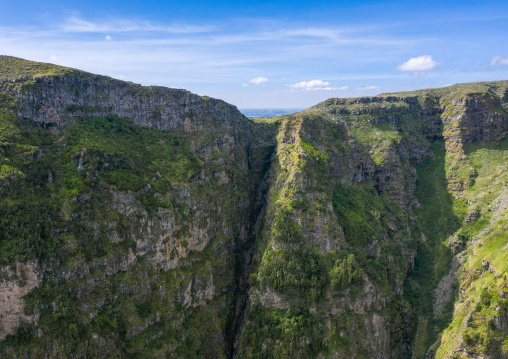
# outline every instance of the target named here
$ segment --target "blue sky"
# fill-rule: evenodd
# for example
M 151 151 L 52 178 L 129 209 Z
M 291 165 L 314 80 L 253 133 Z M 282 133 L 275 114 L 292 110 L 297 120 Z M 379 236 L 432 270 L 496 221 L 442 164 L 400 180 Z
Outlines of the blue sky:
M 159 85 L 186 89 L 199 94 L 223 99 L 241 108 L 300 108 L 307 107 L 331 97 L 350 97 L 442 86 L 463 82 L 508 79 L 508 1 L 485 1 L 248 1 L 158 1 L 24 1 L 0 0 L 0 53 L 37 61 L 51 62 L 146 85 Z

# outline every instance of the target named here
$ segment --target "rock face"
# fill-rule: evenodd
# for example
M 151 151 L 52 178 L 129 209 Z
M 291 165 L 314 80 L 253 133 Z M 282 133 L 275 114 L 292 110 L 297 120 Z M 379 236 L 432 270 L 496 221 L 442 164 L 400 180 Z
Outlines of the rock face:
M 0 56 L 0 341 L 0 353 L 6 357 L 201 357 L 205 358 L 296 357 L 338 358 L 349 357 L 399 358 L 404 357 L 507 357 L 507 331 L 506 269 L 502 259 L 508 244 L 505 192 L 508 145 L 507 82 L 464 84 L 446 88 L 351 99 L 330 99 L 303 112 L 274 120 L 251 121 L 229 104 L 182 90 L 140 86 L 76 70 Z
M 20 320 L 28 323 L 32 323 L 36 322 L 38 318 L 34 315 L 28 316 L 24 314 L 23 310 L 24 304 L 23 297 L 40 284 L 40 277 L 37 270 L 37 264 L 33 262 L 28 262 L 24 264 L 15 262 L 14 270 L 8 267 L 1 268 L 2 283 L 0 286 L 0 316 L 1 320 L 0 335 L 0 339 L 4 339 L 9 334 L 13 334 L 16 327 L 18 327 Z
M 208 130 L 211 128 L 233 130 L 241 126 L 244 116 L 233 106 L 219 100 L 199 96 L 184 90 L 154 86 L 146 87 L 97 75 L 69 69 L 64 76 L 35 76 L 29 79 L 23 78 L 0 81 L 0 88 L 16 97 L 20 104 L 19 115 L 37 122 L 61 124 L 73 123 L 75 118 L 86 116 L 106 116 L 112 113 L 130 120 L 139 125 L 176 132 L 188 132 Z
M 27 333 L 32 345 L 11 345 L 8 337 L 1 347 L 2 356 L 11 357 L 53 352 L 55 356 L 131 356 L 141 352 L 149 356 L 202 357 L 227 357 L 231 351 L 235 327 L 244 298 L 239 293 L 245 285 L 242 268 L 246 251 L 253 239 L 254 219 L 262 206 L 259 194 L 274 144 L 271 127 L 250 122 L 234 107 L 221 101 L 195 95 L 183 90 L 139 86 L 70 69 L 54 68 L 49 65 L 26 62 L 4 57 L 3 62 L 26 75 L 19 77 L 4 76 L 1 95 L 2 123 L 0 162 L 0 196 L 2 224 L 2 266 L 38 264 L 38 280 L 21 286 L 12 275 L 5 277 L 0 293 L 10 304 L 2 305 L 2 336 L 12 333 Z

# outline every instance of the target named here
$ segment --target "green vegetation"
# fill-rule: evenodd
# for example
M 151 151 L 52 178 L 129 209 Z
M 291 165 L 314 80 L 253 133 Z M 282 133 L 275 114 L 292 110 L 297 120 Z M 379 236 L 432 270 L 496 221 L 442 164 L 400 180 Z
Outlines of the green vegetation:
M 437 140 L 432 143 L 431 149 L 433 157 L 426 160 L 416 166 L 418 177 L 415 195 L 420 205 L 415 211 L 417 217 L 419 229 L 424 237 L 418 244 L 418 253 L 413 270 L 408 274 L 409 278 L 404 287 L 405 297 L 413 308 L 418 308 L 419 322 L 419 337 L 415 338 L 416 352 L 422 357 L 427 350 L 436 340 L 439 334 L 450 322 L 453 312 L 453 308 L 449 302 L 440 315 L 434 316 L 434 291 L 443 276 L 449 272 L 452 258 L 451 250 L 447 246 L 447 239 L 460 227 L 461 219 L 454 213 L 454 200 L 448 190 L 445 179 L 445 152 L 443 140 Z
M 331 284 L 331 288 L 336 291 L 342 290 L 361 282 L 361 277 L 359 269 L 354 267 L 356 266 L 354 254 L 350 254 L 346 259 L 337 259 L 333 268 L 330 273 Z
M 333 204 L 335 212 L 343 229 L 347 242 L 353 246 L 363 247 L 369 244 L 383 232 L 381 217 L 381 213 L 386 213 L 386 209 L 374 189 L 370 188 L 356 188 L 352 186 L 347 186 L 337 185 L 333 194 Z
M 289 208 L 285 207 L 281 207 L 276 213 L 272 230 L 272 240 L 276 242 L 283 243 L 294 243 L 298 244 L 302 240 L 301 236 L 299 232 L 299 226 L 293 222 Z
M 76 70 L 60 66 L 44 63 L 29 61 L 14 57 L 8 56 L 0 55 L 0 80 L 6 80 L 22 78 L 45 76 L 57 76 L 66 74 L 70 71 L 74 71 L 78 72 L 80 70 Z
M 506 299 L 508 291 L 507 279 L 508 267 L 506 259 L 506 253 L 508 242 L 508 235 L 507 231 L 508 215 L 503 204 L 506 197 L 506 185 L 508 177 L 505 167 L 508 162 L 508 141 L 506 139 L 493 143 L 479 142 L 469 146 L 466 150 L 469 161 L 479 174 L 474 185 L 463 194 L 471 204 L 469 210 L 478 214 L 476 219 L 471 220 L 462 227 L 458 235 L 468 241 L 467 258 L 463 265 L 460 278 L 460 294 L 455 307 L 456 314 L 451 323 L 443 333 L 437 355 L 441 357 L 451 357 L 447 355 L 460 345 L 464 347 L 468 352 L 476 354 L 489 353 L 495 357 L 505 357 L 508 353 L 506 343 L 508 331 L 504 324 L 508 318 L 507 311 L 508 303 Z M 460 344 L 455 338 L 461 334 L 465 341 Z
M 305 300 L 318 297 L 323 286 L 326 281 L 326 273 L 323 269 L 318 255 L 305 248 L 287 248 L 274 250 L 268 247 L 260 267 L 258 276 L 258 280 L 261 285 L 269 285 L 276 290 L 290 294 L 297 294 L 299 298 Z
M 247 322 L 239 346 L 238 356 L 244 358 L 286 358 L 290 357 L 307 358 L 317 358 L 320 353 L 326 353 L 326 344 L 323 339 L 323 324 L 319 323 L 313 315 L 309 314 L 308 310 L 302 309 L 289 309 L 285 310 L 275 309 L 269 309 L 259 305 L 255 305 L 250 308 L 246 320 Z
M 283 207 L 277 212 L 272 229 L 272 237 L 273 245 L 269 245 L 264 254 L 257 277 L 257 279 L 262 286 L 267 285 L 278 291 L 290 294 L 296 294 L 300 298 L 307 301 L 319 297 L 327 279 L 325 271 L 319 255 L 311 251 L 309 247 L 302 242 L 302 238 L 299 232 L 298 227 L 291 219 L 289 210 Z
M 138 190 L 150 183 L 152 178 L 156 177 L 154 187 L 163 186 L 163 182 L 185 182 L 193 175 L 200 170 L 200 161 L 190 149 L 186 148 L 184 139 L 165 131 L 156 131 L 137 126 L 116 116 L 109 116 L 105 118 L 94 117 L 84 120 L 71 127 L 66 137 L 67 146 L 64 153 L 77 160 L 76 156 L 80 150 L 85 152 L 82 156 L 87 171 L 99 171 L 108 183 L 120 190 Z
M 134 191 L 138 199 L 149 214 L 162 207 L 171 208 L 172 204 L 157 194 L 167 192 L 172 183 L 185 181 L 200 170 L 200 160 L 187 148 L 183 139 L 164 131 L 155 131 L 136 126 L 127 121 L 114 116 L 82 120 L 75 126 L 68 126 L 61 135 L 61 143 L 56 142 L 58 137 L 30 122 L 21 127 L 9 112 L 3 109 L 0 126 L 6 130 L 2 136 L 2 148 L 4 155 L 0 160 L 2 177 L 2 185 L 0 189 L 4 199 L 0 202 L 1 223 L 0 238 L 0 258 L 3 263 L 12 263 L 16 259 L 22 261 L 37 259 L 43 262 L 59 256 L 65 235 L 57 236 L 51 235 L 54 230 L 65 231 L 69 214 L 79 210 L 89 211 L 88 218 L 106 220 L 102 213 L 102 199 L 100 193 L 105 190 Z M 89 236 L 90 228 L 82 221 L 72 220 L 73 236 L 83 239 L 89 237 L 82 246 L 82 253 L 90 259 L 102 256 L 105 252 L 107 244 L 101 236 Z M 49 179 L 58 177 L 58 184 Z

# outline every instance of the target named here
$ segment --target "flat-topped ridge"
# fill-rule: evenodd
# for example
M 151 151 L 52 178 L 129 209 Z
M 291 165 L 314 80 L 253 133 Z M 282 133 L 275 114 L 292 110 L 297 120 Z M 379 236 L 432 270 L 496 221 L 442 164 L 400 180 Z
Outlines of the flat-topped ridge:
M 486 96 L 490 94 L 494 97 L 497 97 L 504 101 L 508 98 L 508 80 L 501 81 L 479 82 L 457 84 L 444 87 L 391 93 L 384 93 L 374 96 L 366 96 L 351 98 L 330 98 L 309 108 L 307 111 L 321 111 L 327 107 L 340 106 L 344 106 L 348 107 L 358 105 L 384 106 L 388 103 L 398 103 L 402 105 L 409 104 L 418 104 L 435 107 L 442 107 L 454 100 L 476 96 Z
M 247 120 L 236 107 L 220 100 L 194 94 L 186 90 L 154 86 L 145 86 L 83 71 L 51 64 L 29 61 L 9 56 L 0 56 L 0 90 L 10 94 L 16 98 L 20 105 L 19 115 L 27 119 L 39 122 L 62 124 L 73 123 L 76 118 L 114 114 L 131 120 L 135 123 L 144 126 L 170 130 L 177 132 L 189 132 L 222 128 L 237 130 L 245 127 L 241 124 Z

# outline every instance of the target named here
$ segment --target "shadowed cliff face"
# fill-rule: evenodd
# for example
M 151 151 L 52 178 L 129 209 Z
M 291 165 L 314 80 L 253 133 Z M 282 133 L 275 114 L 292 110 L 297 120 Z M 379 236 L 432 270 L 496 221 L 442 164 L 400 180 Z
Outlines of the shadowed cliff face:
M 0 352 L 7 357 L 43 356 L 56 357 L 289 357 L 455 357 L 504 356 L 507 306 L 502 282 L 507 274 L 500 257 L 492 254 L 506 250 L 505 170 L 507 118 L 507 82 L 454 85 L 446 88 L 351 99 L 330 99 L 298 114 L 252 122 L 231 105 L 182 90 L 140 86 L 76 70 L 0 56 L 0 298 L 10 303 L 0 311 Z

